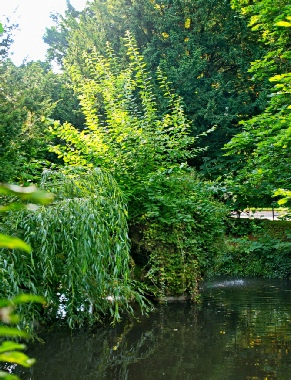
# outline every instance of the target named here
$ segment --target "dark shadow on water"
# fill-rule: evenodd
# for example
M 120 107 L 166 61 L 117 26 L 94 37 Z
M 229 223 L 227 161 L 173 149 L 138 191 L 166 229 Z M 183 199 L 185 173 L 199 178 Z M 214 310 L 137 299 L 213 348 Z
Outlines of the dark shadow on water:
M 188 302 L 158 305 L 156 309 L 148 318 L 142 316 L 139 321 L 125 322 L 113 328 L 97 328 L 90 330 L 79 330 L 73 334 L 63 329 L 55 330 L 42 336 L 46 343 L 32 345 L 29 350 L 30 355 L 37 358 L 37 363 L 32 369 L 19 372 L 23 380 L 66 380 L 99 379 L 146 380 L 150 379 L 185 380 L 191 379 L 208 380 L 277 379 L 283 380 L 291 379 L 291 283 L 284 281 L 260 280 L 220 279 L 203 284 L 202 291 L 201 304 L 197 305 Z

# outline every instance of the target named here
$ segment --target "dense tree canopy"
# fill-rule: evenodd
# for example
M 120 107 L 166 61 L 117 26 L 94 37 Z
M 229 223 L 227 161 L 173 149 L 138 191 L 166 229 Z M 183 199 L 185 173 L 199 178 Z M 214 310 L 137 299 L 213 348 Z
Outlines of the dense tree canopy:
M 2 167 L 0 175 L 0 181 L 18 181 L 22 182 L 33 178 L 34 174 L 33 171 L 37 169 L 37 160 L 46 160 L 47 145 L 50 138 L 45 131 L 47 127 L 45 121 L 50 115 L 55 105 L 51 101 L 50 94 L 54 85 L 53 73 L 46 69 L 45 65 L 37 62 L 33 62 L 17 67 L 8 59 L 0 62 L 0 76 L 1 80 L 0 105 L 0 152 Z
M 250 83 L 248 70 L 250 62 L 261 58 L 264 48 L 258 44 L 257 40 L 248 27 L 246 21 L 231 8 L 228 1 L 198 0 L 185 1 L 115 0 L 102 1 L 96 0 L 89 3 L 82 13 L 75 11 L 71 6 L 64 17 L 55 17 L 56 26 L 47 30 L 44 40 L 49 44 L 49 59 L 54 57 L 60 62 L 63 57 L 70 61 L 82 65 L 81 55 L 83 51 L 89 52 L 94 48 L 101 54 L 105 53 L 106 42 L 109 40 L 114 52 L 125 59 L 122 39 L 126 30 L 131 30 L 149 67 L 153 71 L 159 66 L 163 69 L 176 92 L 183 97 L 186 113 L 193 122 L 192 128 L 196 134 L 216 126 L 215 131 L 201 142 L 204 147 L 209 146 L 208 151 L 200 154 L 193 162 L 197 167 L 203 160 L 221 156 L 220 148 L 235 134 L 241 129 L 237 122 L 261 111 L 265 104 L 264 91 L 260 82 Z
M 48 126 L 53 123 L 53 120 L 58 120 L 62 123 L 68 121 L 72 122 L 77 127 L 82 129 L 84 125 L 84 119 L 79 109 L 79 103 L 70 86 L 70 82 L 65 74 L 56 74 L 52 72 L 49 63 L 39 62 L 23 62 L 18 68 L 8 57 L 9 48 L 13 41 L 13 31 L 17 26 L 13 24 L 11 26 L 8 19 L 7 25 L 1 26 L 2 30 L 0 44 L 0 76 L 1 80 L 0 103 L 0 155 L 2 166 L 0 174 L 0 181 L 17 181 L 23 183 L 30 181 L 37 181 L 44 166 L 50 165 L 50 161 L 54 161 L 55 157 L 47 150 L 52 137 L 47 131 Z
M 251 71 L 254 75 L 254 81 L 260 81 L 267 76 L 273 86 L 270 92 L 268 105 L 262 113 L 242 123 L 244 128 L 242 133 L 235 136 L 227 145 L 228 155 L 239 157 L 241 167 L 235 174 L 233 181 L 236 191 L 245 197 L 246 202 L 255 203 L 257 198 L 261 199 L 260 203 L 270 202 L 269 198 L 277 188 L 290 189 L 290 168 L 291 162 L 290 149 L 291 145 L 290 84 L 291 79 L 290 46 L 290 28 L 288 28 L 288 18 L 291 12 L 291 8 L 288 1 L 271 2 L 267 0 L 259 1 L 252 5 L 245 6 L 247 2 L 243 2 L 242 13 L 251 16 L 250 23 L 254 33 L 258 34 L 267 49 L 267 53 L 263 58 L 252 63 Z M 234 2 L 238 7 L 240 2 Z

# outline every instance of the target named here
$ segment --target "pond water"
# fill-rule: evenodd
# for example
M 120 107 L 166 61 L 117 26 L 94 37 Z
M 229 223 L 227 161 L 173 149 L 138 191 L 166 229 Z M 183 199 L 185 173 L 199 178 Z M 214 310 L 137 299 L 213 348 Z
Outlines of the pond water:
M 28 353 L 37 359 L 37 364 L 32 368 L 19 373 L 22 379 L 39 380 L 68 380 L 97 379 L 146 380 L 150 379 L 185 380 L 191 379 L 206 380 L 273 379 L 291 380 L 291 283 L 286 281 L 258 280 L 220 280 L 203 284 L 200 304 L 184 303 L 173 303 L 158 305 L 153 313 L 148 317 L 141 317 L 139 322 L 133 321 L 122 323 L 115 327 L 79 330 L 73 334 L 62 328 L 43 335 L 44 344 L 37 343 L 31 346 Z

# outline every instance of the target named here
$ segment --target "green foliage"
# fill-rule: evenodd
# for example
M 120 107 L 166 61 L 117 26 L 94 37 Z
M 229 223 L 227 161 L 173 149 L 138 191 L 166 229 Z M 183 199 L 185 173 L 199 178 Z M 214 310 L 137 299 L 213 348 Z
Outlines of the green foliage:
M 263 232 L 271 237 L 279 240 L 283 242 L 290 242 L 291 236 L 291 224 L 287 221 L 281 220 L 283 221 L 277 221 L 274 223 L 271 221 L 267 221 L 265 220 L 263 224 L 264 229 Z
M 274 194 L 274 196 L 278 196 L 282 197 L 278 202 L 279 205 L 283 205 L 288 204 L 289 201 L 290 203 L 291 195 L 291 191 L 289 190 L 281 189 L 277 189 Z
M 220 175 L 227 159 L 221 155 L 220 148 L 236 133 L 241 130 L 238 121 L 255 114 L 265 106 L 265 92 L 260 83 L 250 83 L 249 64 L 262 56 L 264 50 L 247 26 L 245 19 L 241 18 L 230 6 L 229 1 L 199 0 L 162 0 L 158 1 L 144 0 L 97 0 L 89 3 L 82 12 L 68 11 L 65 17 L 55 16 L 56 25 L 46 31 L 45 42 L 49 44 L 49 59 L 55 58 L 60 62 L 65 59 L 82 70 L 83 64 L 82 53 L 96 50 L 99 55 L 106 55 L 106 43 L 109 41 L 115 53 L 125 61 L 125 53 L 122 39 L 127 29 L 133 34 L 149 69 L 153 74 L 159 65 L 167 75 L 177 94 L 183 97 L 186 113 L 192 122 L 193 134 L 202 133 L 216 126 L 215 131 L 202 141 L 204 147 L 208 146 L 209 150 L 199 152 L 199 158 L 192 159 L 191 164 L 200 165 L 204 159 L 207 164 L 202 167 L 208 175 Z M 215 160 L 219 155 L 221 167 L 217 166 Z
M 262 115 L 255 117 L 248 121 L 244 122 L 244 132 L 234 137 L 226 146 L 229 155 L 235 155 L 240 158 L 242 165 L 241 169 L 235 174 L 234 184 L 237 188 L 234 191 L 247 199 L 248 204 L 256 206 L 259 198 L 270 198 L 276 188 L 287 188 L 290 184 L 289 175 L 291 159 L 290 152 L 290 110 L 288 110 L 288 103 L 287 88 L 278 86 L 277 93 L 273 93 L 271 98 L 270 105 Z M 286 75 L 284 80 L 288 81 Z
M 90 54 L 84 53 L 82 67 L 68 65 L 68 69 L 75 85 L 75 90 L 79 95 L 80 103 L 86 119 L 87 128 L 80 132 L 70 124 L 59 126 L 52 132 L 66 142 L 51 149 L 71 165 L 99 166 L 110 171 L 120 186 L 128 203 L 130 230 L 142 229 L 143 233 L 142 241 L 132 243 L 136 245 L 132 250 L 134 258 L 140 264 L 139 259 L 135 257 L 142 255 L 141 262 L 148 261 L 147 276 L 156 285 L 155 293 L 189 293 L 194 300 L 196 296 L 198 279 L 210 260 L 207 256 L 213 247 L 213 237 L 222 234 L 222 210 L 218 204 L 213 201 L 209 192 L 187 167 L 186 161 L 195 155 L 194 140 L 190 135 L 190 125 L 185 115 L 180 97 L 173 93 L 165 76 L 158 67 L 156 74 L 159 82 L 160 92 L 156 90 L 144 60 L 131 35 L 128 31 L 124 39 L 127 58 L 125 63 L 116 57 L 109 44 L 107 48 L 107 57 L 100 56 L 93 50 Z M 162 268 L 167 279 L 160 275 Z
M 30 246 L 24 242 L 20 239 L 9 236 L 8 235 L 0 234 L 0 248 L 7 247 L 5 248 L 14 249 L 20 249 L 25 251 L 29 253 L 31 250 Z
M 76 95 L 73 90 L 71 82 L 69 76 L 65 73 L 59 73 L 54 75 L 53 80 L 53 85 L 50 92 L 50 97 L 53 103 L 56 104 L 50 115 L 50 119 L 59 121 L 62 124 L 68 122 L 75 126 L 78 130 L 82 130 L 85 125 L 84 115 L 81 111 L 80 105 Z
M 0 338 L 0 362 L 18 364 L 27 367 L 31 367 L 35 362 L 35 360 L 30 358 L 24 353 L 22 351 L 26 349 L 25 344 L 11 341 L 4 341 Z M 22 294 L 10 300 L 0 300 L 0 320 L 6 324 L 15 324 L 19 322 L 20 317 L 14 314 L 14 310 L 18 304 L 19 305 L 34 302 L 45 304 L 44 298 L 26 294 Z M 0 337 L 5 337 L 27 339 L 31 336 L 25 331 L 16 328 L 0 325 Z M 0 371 L 0 377 L 9 380 L 18 379 L 18 376 L 11 375 L 6 372 Z
M 47 53 L 48 60 L 53 60 L 61 65 L 64 55 L 64 51 L 68 50 L 69 44 L 69 40 L 70 34 L 72 29 L 77 28 L 79 23 L 78 21 L 80 12 L 76 11 L 70 3 L 71 2 L 67 2 L 67 9 L 65 12 L 65 16 L 58 14 L 52 14 L 51 18 L 55 23 L 57 25 L 46 29 L 46 33 L 43 37 L 44 42 L 48 44 L 49 46 Z
M 185 161 L 194 154 L 190 150 L 195 140 L 189 136 L 190 126 L 185 116 L 181 99 L 171 92 L 166 79 L 160 70 L 157 71 L 161 90 L 167 105 L 165 112 L 161 115 L 160 105 L 156 97 L 150 74 L 148 72 L 142 56 L 139 52 L 131 33 L 126 34 L 125 43 L 129 63 L 124 68 L 122 62 L 114 54 L 108 44 L 107 57 L 99 56 L 95 51 L 89 54 L 85 53 L 83 57 L 84 64 L 82 70 L 75 66 L 68 66 L 86 121 L 87 128 L 80 133 L 71 125 L 67 123 L 56 128 L 53 134 L 67 142 L 51 149 L 69 165 L 78 165 L 99 166 L 109 169 L 125 193 L 128 199 L 134 198 L 139 190 L 136 186 L 143 181 L 147 181 L 147 177 L 161 167 L 166 168 Z
M 250 61 L 258 59 L 262 53 L 262 49 L 251 35 L 244 20 L 231 9 L 228 1 L 198 0 L 184 1 L 162 1 L 154 5 L 157 9 L 154 21 L 157 35 L 148 43 L 144 51 L 146 61 L 150 61 L 153 66 L 159 64 L 168 76 L 178 94 L 184 99 L 187 116 L 193 121 L 194 133 L 200 133 L 215 125 L 215 131 L 201 140 L 201 145 L 209 149 L 200 153 L 191 163 L 197 166 L 207 162 L 208 166 L 203 165 L 203 170 L 206 175 L 214 177 L 222 173 L 227 161 L 221 155 L 220 148 L 241 128 L 238 123 L 241 119 L 257 113 L 265 103 L 265 93 L 260 85 L 250 85 L 249 81 L 250 77 L 248 70 Z M 218 158 L 220 167 L 216 164 Z
M 226 229 L 226 234 L 232 236 L 236 237 L 240 237 L 250 235 L 255 233 L 259 230 L 261 229 L 261 224 L 265 222 L 259 219 L 243 218 L 228 218 L 226 221 L 225 225 Z
M 0 157 L 2 166 L 0 176 L 0 181 L 4 182 L 8 182 L 18 181 L 24 183 L 35 178 L 41 170 L 37 164 L 37 161 L 45 161 L 47 158 L 47 147 L 51 136 L 47 132 L 46 118 L 49 117 L 54 107 L 50 98 L 50 93 L 54 87 L 53 78 L 54 74 L 41 66 L 42 64 L 34 62 L 17 67 L 9 60 L 0 61 L 0 76 L 1 80 L 0 103 Z
M 232 3 L 242 6 L 241 13 L 251 16 L 250 25 L 254 32 L 259 34 L 268 51 L 263 58 L 252 63 L 251 71 L 254 75 L 254 79 L 259 82 L 267 76 L 273 86 L 268 106 L 263 113 L 243 122 L 243 132 L 237 135 L 226 145 L 227 155 L 236 156 L 240 164 L 229 182 L 230 187 L 241 198 L 245 198 L 247 204 L 257 206 L 261 201 L 257 199 L 270 199 L 276 189 L 283 188 L 288 191 L 290 187 L 290 166 L 291 162 L 290 149 L 290 121 L 290 72 L 291 68 L 290 61 L 290 29 L 281 26 L 280 21 L 289 16 L 291 9 L 288 1 L 275 1 L 263 0 L 255 3 L 235 1 Z
M 14 314 L 14 310 L 17 305 L 34 302 L 45 304 L 45 301 L 42 297 L 29 294 L 20 294 L 11 299 L 4 299 L 0 300 L 0 321 L 6 324 L 15 324 L 19 322 L 20 318 Z M 8 363 L 18 364 L 29 368 L 35 361 L 22 352 L 26 347 L 25 345 L 11 341 L 4 341 L 0 338 L 0 361 Z M 52 200 L 51 194 L 38 191 L 35 187 L 26 188 L 22 188 L 18 186 L 6 185 L 1 184 L 0 187 L 0 194 L 13 195 L 19 198 L 23 198 L 26 200 L 38 201 L 44 204 Z M 0 235 L 0 248 L 17 249 L 23 250 L 30 254 L 31 251 L 31 247 L 23 241 L 17 238 L 1 234 Z M 29 338 L 29 334 L 25 331 L 14 328 L 1 325 L 0 328 L 0 337 L 24 338 Z M 0 378 L 8 380 L 16 380 L 19 378 L 4 371 L 0 371 Z M 0 212 L 7 211 L 3 206 L 0 210 Z
M 181 168 L 173 170 L 157 172 L 150 177 L 148 183 L 141 189 L 144 195 L 143 214 L 134 222 L 137 224 L 131 226 L 132 233 L 133 255 L 134 259 L 138 261 L 141 254 L 148 258 L 148 262 L 144 269 L 145 275 L 154 287 L 154 293 L 160 297 L 172 295 L 188 294 L 194 301 L 197 297 L 199 281 L 212 265 L 214 253 L 223 248 L 223 235 L 224 231 L 223 220 L 227 211 L 222 204 L 214 200 L 209 186 L 201 182 L 192 170 Z
M 227 251 L 217 258 L 214 268 L 214 273 L 220 275 L 243 276 L 251 276 L 271 278 L 289 278 L 291 271 L 291 262 L 290 255 L 291 243 L 269 238 L 266 235 L 265 237 L 256 241 L 251 241 L 247 239 L 239 238 L 235 238 L 227 240 Z
M 214 259 L 213 274 L 220 275 L 243 276 L 251 276 L 275 278 L 289 278 L 291 271 L 291 259 L 290 255 L 291 247 L 291 227 L 290 222 L 279 221 L 253 220 L 246 220 L 235 219 L 230 224 L 232 228 L 227 231 L 231 233 L 226 240 L 225 250 L 220 252 Z
M 0 189 L 0 196 L 13 196 L 18 198 L 23 202 L 21 203 L 15 201 L 5 206 L 0 206 L 0 212 L 3 212 L 19 210 L 26 208 L 32 210 L 34 205 L 30 204 L 24 204 L 23 201 L 29 201 L 45 205 L 50 203 L 53 199 L 53 194 L 47 193 L 41 190 L 39 190 L 34 186 L 24 187 L 16 186 L 18 185 L 1 184 Z M 10 249 L 20 249 L 29 253 L 31 252 L 31 247 L 22 240 L 15 237 L 7 236 L 9 235 L 0 234 L 0 248 L 6 247 Z
M 41 207 L 33 213 L 27 212 L 18 213 L 6 223 L 7 227 L 17 232 L 32 248 L 32 254 L 26 254 L 4 251 L 1 256 L 1 295 L 7 297 L 18 293 L 25 289 L 28 293 L 45 295 L 48 304 L 46 309 L 30 308 L 26 324 L 33 319 L 45 321 L 53 321 L 57 318 L 66 320 L 70 327 L 100 321 L 109 314 L 113 322 L 120 320 L 122 311 L 132 312 L 131 302 L 137 301 L 144 310 L 145 306 L 144 299 L 130 278 L 129 240 L 127 234 L 127 211 L 121 192 L 111 176 L 97 169 L 92 171 L 76 169 L 65 172 L 48 172 L 44 174 L 42 186 L 57 194 L 55 202 L 50 207 Z
M 1 184 L 0 189 L 0 195 L 12 196 L 16 196 L 18 198 L 23 201 L 29 201 L 40 204 L 45 205 L 50 204 L 54 197 L 52 193 L 48 193 L 42 190 L 37 189 L 34 185 L 30 186 L 24 187 L 16 185 L 5 184 Z M 0 206 L 0 211 L 10 211 L 5 206 Z M 20 206 L 25 207 L 25 204 L 22 203 Z M 15 207 L 15 202 L 13 204 Z
M 28 339 L 30 336 L 28 332 L 11 327 L 0 325 L 0 362 L 17 364 L 26 367 L 31 367 L 35 363 L 35 359 L 32 359 L 22 352 L 27 348 L 25 344 L 12 341 L 3 341 L 2 337 Z M 19 305 L 34 302 L 45 304 L 45 300 L 41 297 L 27 294 L 19 295 L 10 300 L 0 300 L 0 320 L 6 324 L 15 324 L 19 322 L 19 316 L 14 314 L 14 310 L 18 304 Z M 18 377 L 3 371 L 0 371 L 0 378 L 7 380 L 15 380 L 19 379 Z
M 0 95 L 0 157 L 2 166 L 0 176 L 0 181 L 24 183 L 37 182 L 44 167 L 49 167 L 56 157 L 47 150 L 52 135 L 47 132 L 47 127 L 53 123 L 50 118 L 63 122 L 67 121 L 74 122 L 77 127 L 83 129 L 84 120 L 80 113 L 78 101 L 69 86 L 67 76 L 60 74 L 54 74 L 50 69 L 49 64 L 40 62 L 25 62 L 17 68 L 5 54 L 1 58 L 1 48 L 0 51 L 0 71 L 1 86 Z
M 18 24 L 12 24 L 10 19 L 6 17 L 5 24 L 0 24 L 0 61 L 7 58 L 11 44 L 13 43 L 13 32 L 18 28 Z

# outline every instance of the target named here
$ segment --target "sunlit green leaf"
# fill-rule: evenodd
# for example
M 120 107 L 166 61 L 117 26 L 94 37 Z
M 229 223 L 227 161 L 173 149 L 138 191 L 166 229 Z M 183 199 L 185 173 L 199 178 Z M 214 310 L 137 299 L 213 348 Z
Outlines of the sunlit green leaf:
M 21 210 L 26 209 L 30 211 L 36 211 L 38 208 L 38 206 L 34 204 L 26 204 L 15 202 L 12 203 L 6 206 L 0 206 L 0 212 L 16 211 L 20 211 Z
M 17 196 L 22 199 L 24 200 L 28 200 L 42 204 L 46 205 L 47 204 L 51 203 L 54 197 L 53 193 L 48 193 L 42 190 L 37 189 L 35 186 L 22 187 L 22 186 L 6 184 L 1 184 L 0 187 L 0 194 L 7 195 L 11 195 Z
M 0 354 L 0 361 L 18 364 L 28 368 L 29 367 L 35 363 L 35 359 L 32 359 L 30 358 L 25 354 L 21 352 L 15 351 L 10 351 Z
M 16 249 L 20 249 L 25 251 L 27 252 L 31 252 L 31 247 L 26 243 L 22 240 L 17 238 L 2 234 L 0 234 L 0 248 Z
M 279 200 L 278 199 L 278 204 L 281 205 L 285 204 L 289 201 L 287 200 L 289 199 L 283 198 Z
M 35 302 L 45 304 L 46 301 L 45 300 L 43 297 L 31 294 L 21 294 L 19 295 L 18 295 L 11 300 L 12 303 L 16 305 L 17 304 L 32 302 Z
M 19 329 L 5 326 L 0 326 L 0 336 L 13 337 L 18 337 L 29 338 L 30 335 L 27 332 L 20 330 Z
M 6 307 L 11 305 L 10 301 L 7 299 L 0 299 L 0 308 Z
M 14 211 L 18 211 L 24 209 L 25 207 L 26 206 L 20 203 L 15 202 L 6 206 L 0 206 L 0 212 Z
M 280 21 L 275 24 L 276 25 L 278 26 L 291 27 L 291 23 L 290 23 L 286 21 Z
M 7 373 L 7 372 L 0 371 L 0 379 L 3 380 L 19 380 L 19 377 L 15 375 Z
M 0 346 L 0 353 L 3 353 L 7 351 L 19 350 L 23 350 L 26 349 L 26 345 L 15 342 L 9 341 L 5 341 L 7 342 L 3 342 Z

